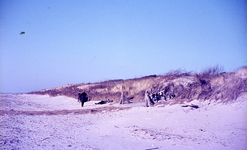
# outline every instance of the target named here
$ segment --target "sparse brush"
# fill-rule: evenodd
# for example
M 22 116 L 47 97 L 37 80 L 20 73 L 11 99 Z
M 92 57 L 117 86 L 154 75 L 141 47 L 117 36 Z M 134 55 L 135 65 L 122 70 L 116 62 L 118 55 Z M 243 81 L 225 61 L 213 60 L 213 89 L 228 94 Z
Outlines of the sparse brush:
M 186 76 L 190 76 L 194 73 L 190 72 L 188 72 L 184 70 L 180 69 L 176 69 L 178 70 L 172 70 L 165 74 L 164 77 L 166 80 L 172 80 L 179 77 Z
M 205 69 L 204 68 L 200 74 L 201 75 L 206 76 L 217 75 L 223 72 L 224 70 L 224 68 L 219 66 L 220 65 L 217 65 L 213 67 L 209 67 Z
M 165 74 L 165 76 L 177 76 L 175 77 L 182 76 L 188 76 L 192 74 L 192 72 L 188 72 L 184 70 L 180 69 L 176 69 L 178 70 L 172 70 Z

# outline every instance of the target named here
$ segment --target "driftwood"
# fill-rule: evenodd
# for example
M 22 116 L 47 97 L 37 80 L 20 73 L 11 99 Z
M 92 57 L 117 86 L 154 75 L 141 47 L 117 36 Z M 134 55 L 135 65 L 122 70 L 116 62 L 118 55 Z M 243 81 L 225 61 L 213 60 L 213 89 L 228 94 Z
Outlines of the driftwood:
M 197 105 L 192 104 L 190 105 L 183 105 L 180 107 L 189 107 L 198 109 L 200 107 Z
M 153 106 L 154 105 L 154 101 L 150 98 L 149 93 L 148 89 L 147 91 L 146 89 L 145 96 L 145 101 L 146 107 Z
M 120 104 L 124 104 L 124 103 L 126 100 L 129 104 L 130 102 L 126 97 L 123 92 L 123 90 L 121 93 Z

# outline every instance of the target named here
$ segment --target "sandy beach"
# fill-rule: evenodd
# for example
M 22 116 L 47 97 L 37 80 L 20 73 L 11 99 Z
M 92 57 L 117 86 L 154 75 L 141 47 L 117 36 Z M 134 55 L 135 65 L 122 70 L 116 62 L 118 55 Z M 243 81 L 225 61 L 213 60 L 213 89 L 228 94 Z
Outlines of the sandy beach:
M 144 102 L 134 103 L 121 105 L 112 103 L 101 105 L 95 105 L 96 101 L 92 101 L 86 102 L 84 107 L 82 108 L 76 99 L 63 96 L 51 97 L 47 95 L 17 94 L 0 94 L 0 118 L 1 116 L 0 128 L 1 133 L 0 140 L 0 149 L 43 149 L 54 150 L 67 149 L 90 150 L 114 150 L 119 149 L 134 150 L 151 150 L 155 149 L 162 150 L 168 149 L 173 150 L 210 150 L 242 150 L 247 149 L 247 111 L 246 94 L 238 98 L 235 103 L 227 104 L 223 104 L 206 101 L 202 102 L 195 100 L 190 102 L 199 106 L 199 108 L 184 107 L 180 104 L 172 105 L 157 105 L 154 107 L 144 107 Z

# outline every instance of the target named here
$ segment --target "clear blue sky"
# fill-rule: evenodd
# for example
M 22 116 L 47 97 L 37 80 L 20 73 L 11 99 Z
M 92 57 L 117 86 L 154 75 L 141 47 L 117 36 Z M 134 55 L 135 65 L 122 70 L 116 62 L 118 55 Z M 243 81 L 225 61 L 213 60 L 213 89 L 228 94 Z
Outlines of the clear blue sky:
M 163 74 L 172 70 L 181 69 L 198 72 L 207 67 L 218 65 L 224 67 L 225 71 L 234 71 L 239 67 L 247 65 L 247 0 L 239 0 L 58 0 L 0 0 L 0 93 L 12 93 L 27 92 L 56 87 L 69 84 L 95 82 L 113 79 L 123 79 L 139 77 L 154 74 Z M 21 31 L 26 33 L 20 35 Z

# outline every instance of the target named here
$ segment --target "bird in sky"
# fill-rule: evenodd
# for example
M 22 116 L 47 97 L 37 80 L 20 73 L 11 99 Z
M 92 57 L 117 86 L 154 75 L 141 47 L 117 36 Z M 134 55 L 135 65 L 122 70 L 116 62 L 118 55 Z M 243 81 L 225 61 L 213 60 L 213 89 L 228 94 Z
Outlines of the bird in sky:
M 21 32 L 20 35 L 25 34 L 25 32 Z

